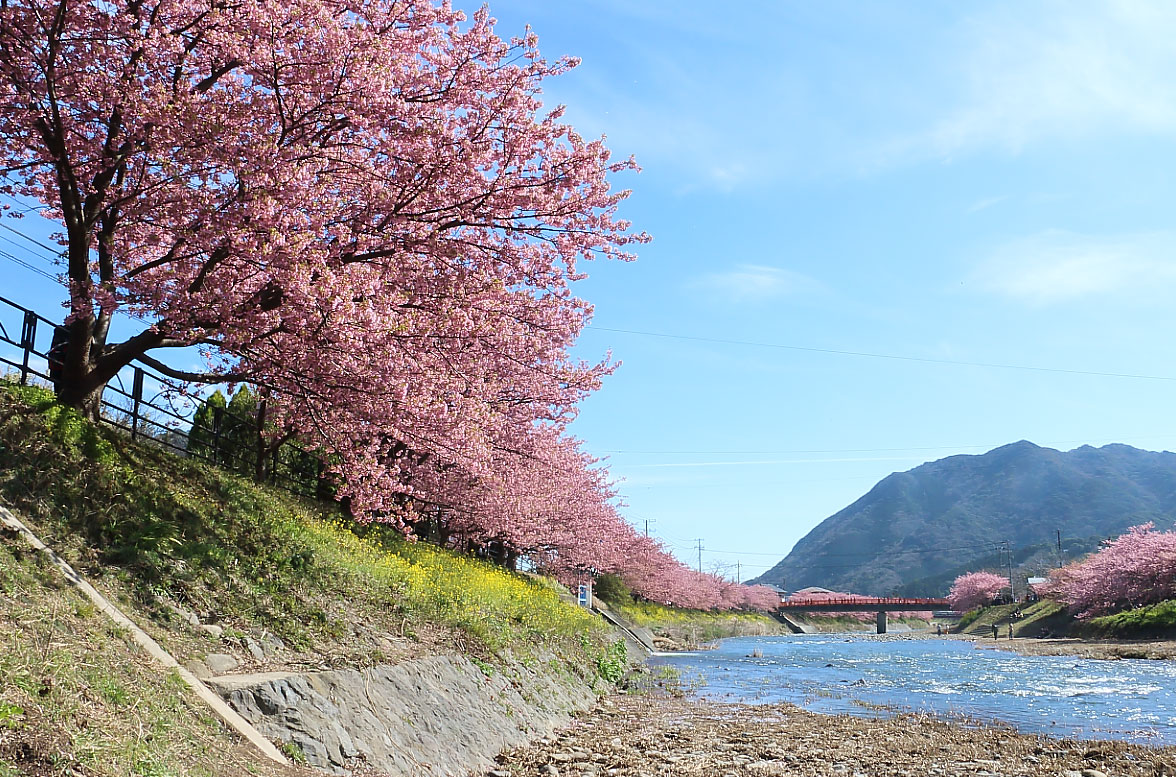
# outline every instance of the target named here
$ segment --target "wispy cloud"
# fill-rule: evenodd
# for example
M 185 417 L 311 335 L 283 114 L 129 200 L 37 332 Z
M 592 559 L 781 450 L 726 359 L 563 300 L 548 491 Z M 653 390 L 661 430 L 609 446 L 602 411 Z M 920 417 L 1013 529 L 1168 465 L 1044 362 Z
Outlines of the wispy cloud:
M 728 271 L 704 274 L 689 282 L 690 288 L 715 295 L 725 301 L 740 303 L 757 303 L 788 296 L 817 294 L 823 292 L 825 288 L 820 282 L 804 274 L 778 267 L 752 264 L 741 264 Z
M 1170 43 L 1176 35 L 1176 5 L 1105 2 L 1078 4 L 1063 3 L 1050 5 L 1045 13 L 1030 16 L 1020 4 L 970 20 L 963 33 L 962 54 L 953 71 L 960 100 L 911 143 L 945 157 L 987 147 L 1017 152 L 1029 145 L 1056 138 L 1082 137 L 1108 132 L 1168 133 L 1176 129 L 1176 83 L 1168 76 L 1176 67 L 1176 50 Z
M 713 98 L 724 104 L 704 113 L 697 110 L 697 93 L 702 79 L 706 79 L 675 56 L 661 55 L 656 51 L 641 51 L 639 78 L 620 80 L 605 69 L 578 72 L 573 93 L 562 93 L 558 80 L 548 93 L 569 105 L 569 117 L 585 135 L 608 135 L 610 148 L 622 155 L 634 154 L 647 171 L 672 171 L 680 177 L 679 195 L 711 190 L 729 194 L 750 182 L 760 180 L 778 167 L 780 153 L 763 123 L 745 122 L 746 107 L 732 95 Z M 704 90 L 719 96 L 723 91 L 717 84 Z
M 1034 305 L 1042 306 L 1100 296 L 1130 293 L 1134 299 L 1149 293 L 1164 293 L 1176 285 L 1176 234 L 1164 232 L 1108 236 L 1093 236 L 1053 230 L 1011 241 L 1001 246 L 982 262 L 972 277 L 974 283 L 984 289 Z
M 634 153 L 651 174 L 672 176 L 681 195 L 699 191 L 728 193 L 811 176 L 871 175 L 930 159 L 951 159 L 991 150 L 1015 153 L 1052 140 L 1176 132 L 1176 67 L 1176 4 L 1054 0 L 956 5 L 949 14 L 919 6 L 871 10 L 840 4 L 803 5 L 760 0 L 751 4 L 758 24 L 750 28 L 740 16 L 717 17 L 702 5 L 606 0 L 592 4 L 560 4 L 561 12 L 592 26 L 604 6 L 624 19 L 596 36 L 603 45 L 572 47 L 586 62 L 571 74 L 544 85 L 546 99 L 569 105 L 568 119 L 588 136 L 606 133 L 618 154 Z M 872 44 L 854 45 L 869 35 Z
M 667 469 L 736 466 L 766 466 L 800 464 L 812 464 L 866 462 L 891 462 L 924 461 L 922 457 L 903 456 L 905 457 L 853 457 L 809 459 L 777 459 L 763 460 L 682 462 L 676 463 L 659 463 L 627 465 L 628 469 Z
M 980 199 L 974 203 L 967 209 L 967 213 L 976 213 L 994 206 L 1008 199 L 1008 195 L 997 196 Z

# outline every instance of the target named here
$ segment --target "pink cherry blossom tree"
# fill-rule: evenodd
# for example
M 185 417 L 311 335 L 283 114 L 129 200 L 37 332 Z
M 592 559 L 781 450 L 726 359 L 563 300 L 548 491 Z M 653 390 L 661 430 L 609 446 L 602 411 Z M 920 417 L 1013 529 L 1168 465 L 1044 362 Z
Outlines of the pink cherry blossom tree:
M 635 167 L 632 161 L 613 162 L 602 142 L 585 140 L 540 103 L 541 83 L 576 63 L 541 59 L 534 35 L 503 41 L 484 9 L 472 18 L 429 0 L 297 0 L 240 4 L 210 0 L 114 0 L 108 3 L 17 0 L 0 7 L 0 132 L 6 193 L 33 198 L 60 224 L 70 309 L 61 399 L 96 415 L 102 386 L 134 358 L 179 378 L 254 384 L 267 399 L 273 423 L 334 460 L 359 510 L 386 514 L 407 487 L 403 471 L 413 462 L 444 460 L 481 474 L 498 439 L 522 434 L 535 422 L 563 423 L 612 366 L 574 361 L 567 352 L 592 310 L 571 294 L 579 260 L 601 256 L 629 260 L 628 246 L 647 240 L 615 215 L 627 193 L 611 190 L 608 175 Z M 201 375 L 170 369 L 153 355 L 160 349 L 200 345 L 211 363 Z M 111 320 L 119 309 L 145 321 L 144 328 L 119 342 L 111 341 Z
M 1051 573 L 1047 584 L 1042 587 L 1044 593 L 1066 605 L 1069 610 L 1082 618 L 1119 611 L 1176 598 L 1176 531 L 1156 531 L 1152 522 L 1130 528 L 1125 534 L 1104 543 L 1100 550 Z
M 1008 586 L 1008 578 L 989 572 L 982 571 L 964 574 L 955 579 L 947 597 L 953 610 L 964 612 L 989 604 L 1001 589 Z
M 623 193 L 611 192 L 605 174 L 634 166 L 612 162 L 600 141 L 586 142 L 538 102 L 541 81 L 574 65 L 571 59 L 549 64 L 538 56 L 533 35 L 505 42 L 484 10 L 468 23 L 460 12 L 422 0 L 302 0 L 240 4 L 213 0 L 118 0 L 108 3 L 18 0 L 0 9 L 0 142 L 5 152 L 5 191 L 34 198 L 63 226 L 72 336 L 64 370 L 64 401 L 94 410 L 96 392 L 121 366 L 156 349 L 201 343 L 217 358 L 220 379 L 238 378 L 317 400 L 348 367 L 389 379 L 381 400 L 413 401 L 421 368 L 450 377 L 444 402 L 485 397 L 502 386 L 451 385 L 471 359 L 495 359 L 500 372 L 525 374 L 545 388 L 536 399 L 560 404 L 600 373 L 568 362 L 563 352 L 589 310 L 567 293 L 578 259 L 601 255 L 627 259 L 622 246 L 645 239 L 613 217 Z M 146 318 L 151 325 L 121 343 L 108 342 L 111 317 L 119 308 Z
M 0 6 L 0 191 L 40 202 L 43 215 L 60 222 L 69 312 L 61 400 L 97 416 L 102 387 L 134 359 L 183 380 L 250 384 L 265 401 L 268 425 L 324 457 L 355 517 L 458 536 L 505 561 L 522 556 L 562 577 L 618 571 L 641 595 L 698 607 L 746 606 L 769 601 L 765 592 L 696 573 L 623 521 L 607 472 L 564 433 L 578 403 L 615 365 L 577 361 L 568 352 L 593 310 L 571 292 L 583 259 L 632 259 L 632 247 L 648 239 L 616 214 L 627 192 L 612 190 L 609 176 L 636 168 L 632 160 L 613 161 L 602 141 L 584 139 L 540 102 L 542 83 L 576 64 L 541 59 L 534 34 L 503 40 L 485 9 L 469 19 L 446 3 L 423 0 L 293 0 L 232 3 L 222 0 L 12 0 Z M 195 344 L 207 356 L 207 370 L 172 370 L 158 353 Z M 141 329 L 116 342 L 110 324 L 119 310 L 143 321 Z

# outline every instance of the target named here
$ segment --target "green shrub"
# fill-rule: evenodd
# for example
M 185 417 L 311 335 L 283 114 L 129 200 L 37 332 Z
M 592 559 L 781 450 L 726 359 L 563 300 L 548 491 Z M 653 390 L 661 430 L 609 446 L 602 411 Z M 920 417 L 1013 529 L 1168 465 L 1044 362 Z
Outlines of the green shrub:
M 596 577 L 593 584 L 593 593 L 595 597 L 617 606 L 632 603 L 632 594 L 619 575 L 607 573 Z
M 1129 638 L 1150 638 L 1176 635 L 1176 600 L 1169 600 L 1159 603 L 1091 619 L 1087 628 L 1098 636 Z
M 618 640 L 607 646 L 597 660 L 597 672 L 606 681 L 615 685 L 623 678 L 628 666 L 627 646 L 624 640 Z
M 292 741 L 287 741 L 280 744 L 279 749 L 286 757 L 290 759 L 293 763 L 303 765 L 307 764 L 308 760 L 302 748 L 296 743 Z

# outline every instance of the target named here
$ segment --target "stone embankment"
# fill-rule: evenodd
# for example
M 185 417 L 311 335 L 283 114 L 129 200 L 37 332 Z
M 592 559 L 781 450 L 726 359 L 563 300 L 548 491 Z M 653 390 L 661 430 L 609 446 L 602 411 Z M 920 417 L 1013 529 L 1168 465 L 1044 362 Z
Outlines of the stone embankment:
M 1018 734 L 1003 728 L 972 726 L 909 715 L 880 719 L 818 715 L 787 704 L 749 706 L 667 698 L 621 696 L 602 700 L 591 714 L 535 745 L 504 753 L 487 775 L 521 777 L 767 777 L 772 775 L 846 777 L 1126 777 L 1171 777 L 1176 774 L 1176 748 L 1151 748 L 1118 742 L 1081 742 Z
M 309 673 L 282 672 L 209 678 L 205 682 L 223 696 L 235 710 L 269 738 L 304 756 L 308 764 L 340 774 L 355 770 L 419 777 L 445 777 L 492 765 L 495 754 L 543 736 L 590 707 L 597 697 L 584 679 L 571 675 L 556 662 L 512 662 L 502 669 L 476 664 L 464 656 L 438 656 L 360 670 L 334 670 Z

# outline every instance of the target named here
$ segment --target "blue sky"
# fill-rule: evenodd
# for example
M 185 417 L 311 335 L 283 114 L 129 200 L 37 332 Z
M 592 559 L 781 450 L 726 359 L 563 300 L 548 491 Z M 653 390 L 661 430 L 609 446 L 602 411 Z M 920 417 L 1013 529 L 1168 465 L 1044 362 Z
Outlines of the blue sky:
M 1176 392 L 1173 296 L 1176 291 L 1176 80 L 1176 7 L 1163 4 L 747 2 L 721 13 L 713 3 L 497 0 L 490 5 L 503 33 L 533 25 L 545 56 L 582 56 L 580 68 L 550 83 L 547 99 L 568 104 L 568 119 L 587 135 L 606 134 L 615 154 L 635 154 L 645 171 L 619 181 L 635 191 L 624 212 L 655 237 L 634 265 L 593 265 L 581 294 L 596 303 L 596 317 L 580 346 L 588 356 L 610 349 L 624 364 L 586 404 L 574 430 L 622 478 L 629 519 L 671 543 L 681 558 L 696 564 L 695 537 L 704 539 L 703 564 L 754 575 L 784 556 L 799 537 L 888 475 L 946 455 L 978 452 L 1023 438 L 1061 449 L 1121 441 L 1150 449 L 1176 448 L 1171 409 Z M 793 346 L 924 359 L 1141 375 L 1165 379 L 1126 378 L 856 356 L 764 346 Z
M 783 557 L 799 537 L 888 475 L 946 455 L 982 451 L 1023 438 L 1061 449 L 1119 441 L 1150 449 L 1176 449 L 1171 409 L 1176 392 L 1176 222 L 1176 47 L 1176 6 L 1167 4 L 743 2 L 738 12 L 691 0 L 497 0 L 490 5 L 503 36 L 534 27 L 545 56 L 582 56 L 581 67 L 549 83 L 547 100 L 568 105 L 567 119 L 588 136 L 605 135 L 617 156 L 635 155 L 645 171 L 616 182 L 635 191 L 623 214 L 655 237 L 633 264 L 591 264 L 579 294 L 596 303 L 596 318 L 578 346 L 587 359 L 611 350 L 624 364 L 585 405 L 573 431 L 620 476 L 629 519 L 667 541 L 686 562 L 696 563 L 695 538 L 703 538 L 703 566 L 753 576 Z M 0 265 L 0 293 L 51 310 L 58 293 L 47 281 L 6 261 Z

